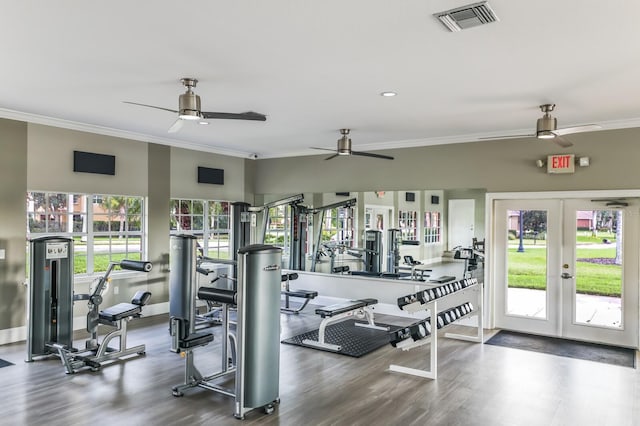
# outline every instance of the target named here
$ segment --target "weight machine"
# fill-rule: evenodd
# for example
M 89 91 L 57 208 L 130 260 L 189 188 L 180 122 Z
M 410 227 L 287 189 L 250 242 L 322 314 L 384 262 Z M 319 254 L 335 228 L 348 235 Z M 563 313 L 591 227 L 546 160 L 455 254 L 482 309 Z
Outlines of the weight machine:
M 387 242 L 387 272 L 391 274 L 399 274 L 400 251 L 401 233 L 401 229 L 394 228 L 388 229 Z
M 200 287 L 197 291 L 198 298 L 223 304 L 224 336 L 222 344 L 221 365 L 220 371 L 207 376 L 200 373 L 194 362 L 194 349 L 209 344 L 213 339 L 213 333 L 196 332 L 192 325 L 195 306 L 195 288 L 196 258 L 195 240 L 189 236 L 173 236 L 171 245 L 170 310 L 170 330 L 172 338 L 172 351 L 179 353 L 185 358 L 185 382 L 173 388 L 173 395 L 180 398 L 188 388 L 199 387 L 235 398 L 234 416 L 242 419 L 248 411 L 261 407 L 269 414 L 279 402 L 280 296 L 281 268 L 281 248 L 260 244 L 243 247 L 238 252 L 238 268 L 237 289 L 231 290 L 208 287 Z M 234 305 L 237 311 L 235 342 L 232 346 L 237 346 L 237 355 L 234 362 L 229 363 L 229 346 L 226 338 L 231 335 L 228 311 Z M 235 377 L 235 389 L 222 387 L 217 380 L 231 376 Z
M 44 356 L 56 355 L 61 359 L 67 374 L 73 374 L 85 367 L 89 367 L 94 371 L 99 370 L 106 362 L 124 358 L 134 354 L 143 355 L 145 351 L 145 344 L 127 348 L 127 325 L 130 320 L 141 316 L 142 307 L 150 300 L 151 293 L 147 291 L 137 291 L 130 303 L 122 303 L 100 310 L 100 305 L 103 301 L 103 294 L 110 280 L 109 276 L 115 267 L 134 271 L 149 272 L 152 268 L 152 263 L 144 261 L 124 260 L 117 262 L 110 262 L 106 271 L 90 294 L 73 294 L 73 240 L 68 238 L 50 237 L 42 237 L 30 241 L 30 266 L 29 311 L 27 346 L 27 363 Z M 88 300 L 87 324 L 86 329 L 90 334 L 83 351 L 73 348 L 73 303 L 79 300 Z M 106 325 L 116 328 L 104 337 L 101 343 L 98 339 L 98 329 L 100 325 Z M 117 337 L 120 345 L 115 349 L 109 345 Z
M 305 270 L 305 261 L 307 237 L 307 216 L 310 212 L 308 208 L 302 205 L 304 198 L 304 194 L 299 194 L 293 196 L 274 201 L 261 206 L 249 207 L 248 211 L 255 215 L 262 214 L 261 233 L 254 232 L 251 238 L 251 242 L 260 244 L 264 243 L 269 223 L 269 213 L 270 209 L 282 206 L 288 205 L 290 208 L 288 224 L 289 224 L 288 231 L 290 238 L 290 243 L 288 247 L 288 258 L 287 265 L 289 270 Z M 256 220 L 251 220 L 257 224 L 257 217 Z M 284 243 L 286 247 L 286 238 Z
M 309 212 L 319 216 L 316 217 L 318 226 L 312 259 L 311 271 L 314 272 L 316 271 L 317 262 L 320 254 L 320 247 L 322 244 L 322 233 L 324 225 L 325 211 L 336 208 L 347 208 L 352 207 L 356 204 L 357 200 L 355 197 L 347 200 L 323 206 L 311 210 Z M 331 270 L 333 270 L 333 265 L 334 259 L 332 259 L 332 265 Z M 333 254 L 335 257 L 335 251 Z

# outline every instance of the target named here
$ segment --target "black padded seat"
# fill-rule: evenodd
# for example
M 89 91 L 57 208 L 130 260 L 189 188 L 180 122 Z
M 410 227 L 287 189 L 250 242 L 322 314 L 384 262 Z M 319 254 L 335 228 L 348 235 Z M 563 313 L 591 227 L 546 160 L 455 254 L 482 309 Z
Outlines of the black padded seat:
M 295 297 L 307 299 L 313 299 L 318 296 L 318 292 L 317 291 L 305 290 L 284 290 L 280 293 L 291 297 Z
M 316 309 L 315 313 L 321 316 L 322 318 L 329 317 L 361 308 L 370 305 L 377 304 L 379 300 L 375 299 L 367 298 L 369 299 L 352 300 L 347 302 L 331 305 Z
M 143 308 L 139 305 L 128 303 L 120 303 L 110 307 L 103 310 L 99 312 L 99 319 L 102 320 L 113 322 L 132 316 L 136 316 L 140 314 Z
M 191 333 L 186 339 L 179 340 L 179 345 L 180 349 L 188 349 L 200 346 L 206 345 L 214 340 L 214 335 L 211 333 L 203 332 Z

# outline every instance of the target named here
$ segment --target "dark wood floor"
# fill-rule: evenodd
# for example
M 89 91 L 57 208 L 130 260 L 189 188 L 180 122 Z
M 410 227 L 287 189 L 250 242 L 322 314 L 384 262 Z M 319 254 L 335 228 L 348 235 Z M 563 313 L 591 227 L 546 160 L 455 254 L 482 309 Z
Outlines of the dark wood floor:
M 272 415 L 264 415 L 260 409 L 249 413 L 243 424 L 290 425 L 631 425 L 640 425 L 640 374 L 633 369 L 506 348 L 445 339 L 440 339 L 438 381 L 388 372 L 389 363 L 424 369 L 428 367 L 428 346 L 405 352 L 386 346 L 359 359 L 288 345 L 281 345 L 280 405 Z M 88 372 L 66 375 L 58 359 L 24 363 L 26 348 L 23 343 L 0 346 L 0 357 L 16 364 L 0 369 L 2 388 L 0 408 L 0 424 L 23 425 L 45 424 L 50 425 L 238 425 L 240 421 L 233 418 L 233 402 L 231 398 L 202 389 L 194 389 L 181 398 L 172 397 L 171 387 L 183 381 L 183 359 L 168 350 L 170 343 L 166 317 L 161 316 L 133 321 L 129 335 L 129 344 L 147 343 L 147 356 L 104 367 L 100 372 Z M 308 307 L 303 314 L 296 316 L 282 315 L 282 337 L 286 338 L 318 325 L 319 320 Z M 220 327 L 213 327 L 217 341 L 197 352 L 197 363 L 203 373 L 215 372 L 219 365 Z M 383 317 L 384 322 L 394 322 L 394 317 Z

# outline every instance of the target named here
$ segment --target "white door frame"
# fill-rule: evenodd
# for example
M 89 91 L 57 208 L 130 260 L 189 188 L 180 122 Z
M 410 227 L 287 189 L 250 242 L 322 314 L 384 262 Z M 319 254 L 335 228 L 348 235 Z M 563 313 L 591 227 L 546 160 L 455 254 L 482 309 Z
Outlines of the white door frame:
M 497 252 L 494 258 L 495 296 L 495 303 L 494 318 L 497 326 L 517 330 L 527 330 L 534 334 L 549 335 L 560 335 L 562 331 L 562 319 L 558 314 L 562 309 L 562 302 L 561 287 L 557 285 L 547 285 L 545 296 L 546 315 L 544 318 L 513 315 L 498 311 L 502 307 L 507 308 L 506 291 L 498 291 L 497 288 L 506 288 L 505 281 L 507 268 L 505 256 L 497 256 L 498 250 L 506 249 L 505 244 L 508 226 L 505 220 L 500 223 L 494 224 L 495 236 L 502 235 L 503 240 L 492 247 Z M 501 213 L 507 210 L 542 210 L 547 212 L 547 223 L 546 242 L 547 250 L 545 274 L 549 279 L 547 283 L 560 281 L 562 251 L 561 247 L 562 241 L 562 208 L 560 199 L 546 199 L 525 200 L 519 199 L 510 205 L 511 200 L 496 200 L 500 206 Z
M 522 199 L 520 200 L 533 199 L 549 199 L 582 198 L 587 199 L 633 197 L 640 197 L 640 190 L 598 190 L 596 191 L 556 191 L 534 192 L 504 192 L 500 193 L 488 192 L 485 197 L 486 202 L 485 213 L 486 244 L 485 261 L 485 274 L 484 278 L 485 286 L 485 322 L 489 328 L 495 328 L 496 298 L 496 274 L 499 273 L 496 266 L 494 247 L 495 243 L 494 214 L 494 201 L 499 200 Z M 635 262 L 640 270 L 640 259 L 631 259 L 631 262 Z M 640 305 L 640 294 L 637 301 Z M 640 317 L 636 320 L 640 321 Z

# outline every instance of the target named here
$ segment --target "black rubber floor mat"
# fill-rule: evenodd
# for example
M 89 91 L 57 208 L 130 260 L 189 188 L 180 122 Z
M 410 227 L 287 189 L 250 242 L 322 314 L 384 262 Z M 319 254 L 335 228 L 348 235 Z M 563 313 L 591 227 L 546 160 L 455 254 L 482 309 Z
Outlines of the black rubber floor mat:
M 9 366 L 14 365 L 14 364 L 8 361 L 1 359 L 0 360 L 0 368 Z
M 399 328 L 398 326 L 392 326 L 380 323 L 375 324 L 384 327 L 389 327 L 389 331 L 377 330 L 364 327 L 355 326 L 355 322 L 364 322 L 357 320 L 349 319 L 328 326 L 325 330 L 325 342 L 342 346 L 341 351 L 335 352 L 328 349 L 325 351 L 355 357 L 360 357 L 376 350 L 385 345 L 389 344 L 389 332 Z M 318 328 L 289 338 L 282 341 L 282 343 L 300 346 L 307 348 L 321 350 L 325 349 L 307 346 L 302 343 L 304 339 L 318 340 Z
M 558 338 L 532 335 L 502 330 L 485 342 L 486 344 L 513 348 L 538 352 L 573 358 L 593 361 L 628 367 L 635 368 L 635 350 L 626 348 L 590 343 L 567 340 Z

